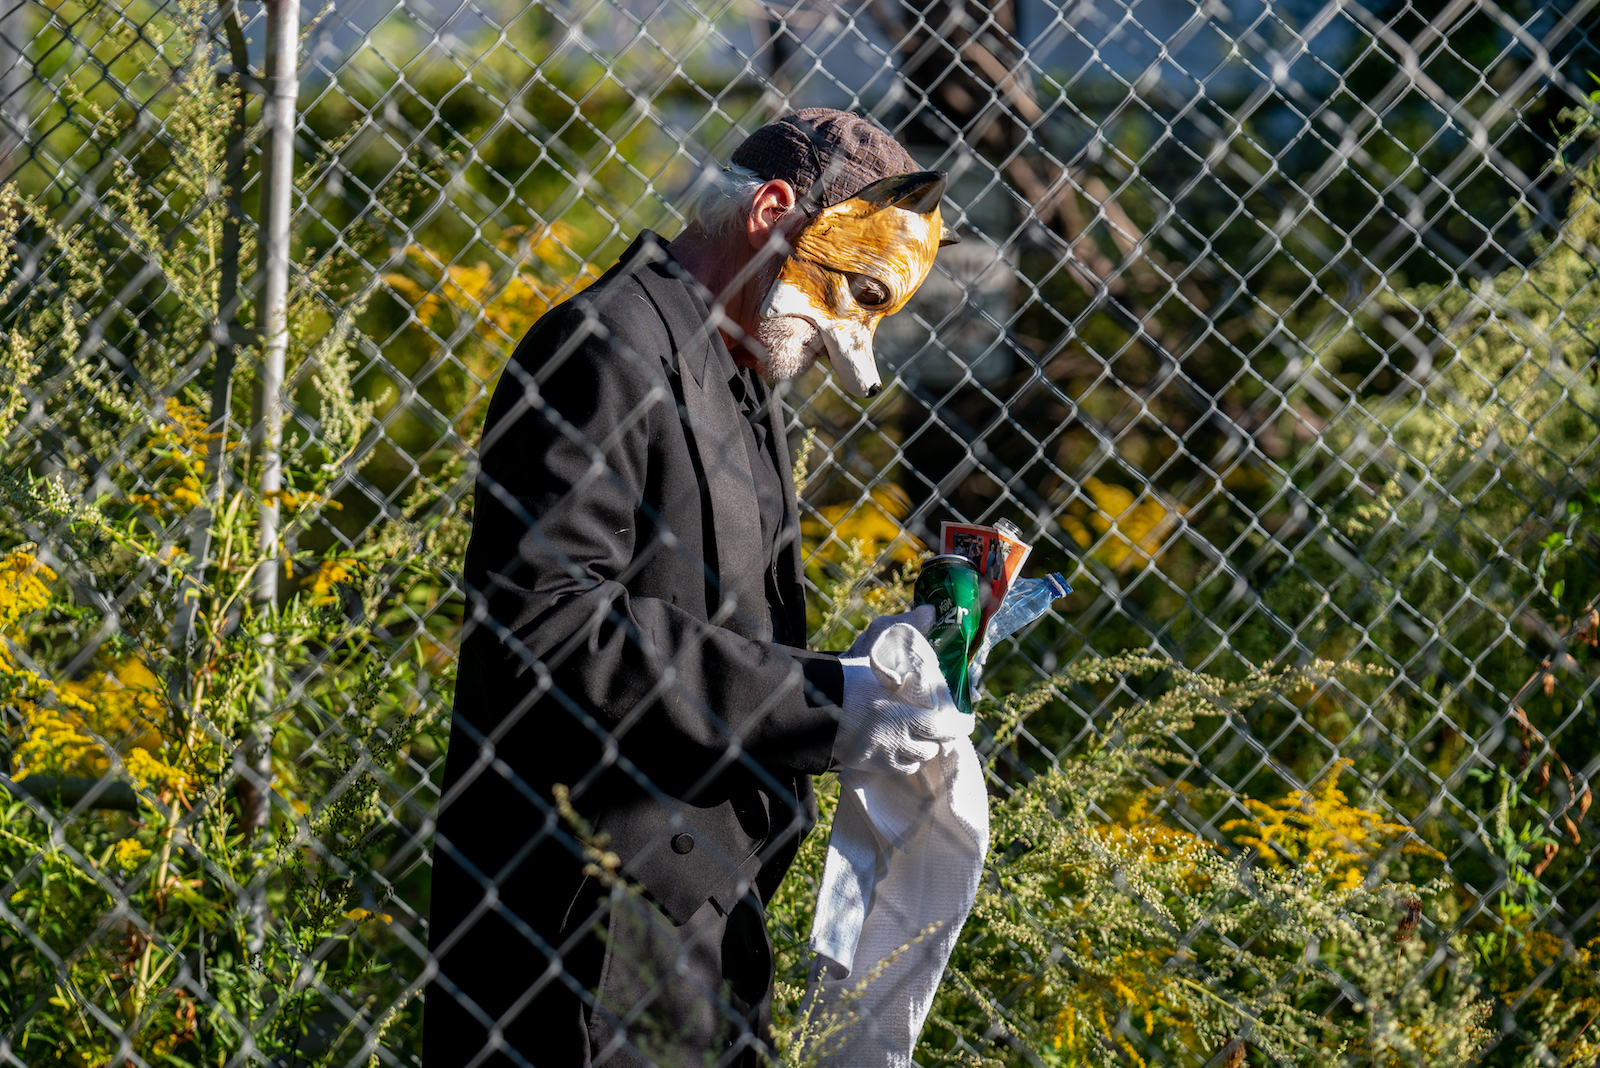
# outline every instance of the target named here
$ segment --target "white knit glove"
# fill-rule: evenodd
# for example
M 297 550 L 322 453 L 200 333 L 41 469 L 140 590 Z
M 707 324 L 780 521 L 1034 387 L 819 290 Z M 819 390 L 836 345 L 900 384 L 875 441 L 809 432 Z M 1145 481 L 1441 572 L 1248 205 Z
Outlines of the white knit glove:
M 866 655 L 841 657 L 844 679 L 842 715 L 833 751 L 834 758 L 842 767 L 859 771 L 890 774 L 912 775 L 941 752 L 941 744 L 971 732 L 971 718 L 957 710 L 940 670 L 935 652 L 924 636 L 911 623 L 899 622 L 882 629 Z
M 902 614 L 879 616 L 873 619 L 846 652 L 845 657 L 867 657 L 879 637 L 890 627 L 900 623 L 908 623 L 924 636 L 930 631 L 935 621 L 935 608 L 931 605 L 919 605 Z

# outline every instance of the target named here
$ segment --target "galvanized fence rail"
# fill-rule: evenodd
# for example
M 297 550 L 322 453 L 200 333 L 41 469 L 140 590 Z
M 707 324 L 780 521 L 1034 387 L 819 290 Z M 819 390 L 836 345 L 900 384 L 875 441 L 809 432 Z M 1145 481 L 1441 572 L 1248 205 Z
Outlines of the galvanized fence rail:
M 540 316 L 603 272 L 643 228 L 675 233 L 684 190 L 756 128 L 795 107 L 822 104 L 867 114 L 950 180 L 944 211 L 962 237 L 876 341 L 887 388 L 869 401 L 847 396 L 823 363 L 782 389 L 797 457 L 813 643 L 836 650 L 896 598 L 943 521 L 1014 521 L 1035 545 L 1029 570 L 1062 572 L 1076 591 L 992 657 L 978 735 L 997 818 L 992 866 L 918 1054 L 921 1063 L 1600 1064 L 1600 887 L 1590 784 L 1600 766 L 1595 658 L 1600 636 L 1600 233 L 1597 10 L 1590 0 L 1234 3 L 913 0 L 480 4 L 0 0 L 0 175 L 9 183 L 0 365 L 0 630 L 6 809 L 0 853 L 0 1057 L 8 1063 L 418 1063 L 429 960 L 429 877 L 460 635 L 474 609 L 461 580 L 483 414 L 512 349 Z M 781 1034 L 798 1011 L 815 844 L 773 907 Z M 583 839 L 547 797 L 544 835 Z M 1053 812 L 1064 839 L 1046 845 L 1036 812 Z

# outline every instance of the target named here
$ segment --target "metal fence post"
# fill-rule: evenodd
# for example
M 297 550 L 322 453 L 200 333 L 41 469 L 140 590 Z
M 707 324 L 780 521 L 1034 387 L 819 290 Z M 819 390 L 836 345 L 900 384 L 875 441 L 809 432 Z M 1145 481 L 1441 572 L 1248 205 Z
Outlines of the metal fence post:
M 262 365 L 258 381 L 257 416 L 253 436 L 259 467 L 259 513 L 261 561 L 255 579 L 257 609 L 268 614 L 275 612 L 280 564 L 278 541 L 279 505 L 275 495 L 281 488 L 282 395 L 288 337 L 289 265 L 296 113 L 299 0 L 268 0 L 264 118 L 267 146 L 261 186 L 260 289 L 257 317 L 263 343 Z M 255 722 L 243 753 L 246 766 L 241 769 L 246 830 L 258 833 L 269 821 L 271 780 L 271 716 L 274 697 L 272 631 L 260 635 L 264 663 Z M 266 916 L 264 873 L 257 873 L 252 885 L 250 950 L 258 951 L 263 941 Z

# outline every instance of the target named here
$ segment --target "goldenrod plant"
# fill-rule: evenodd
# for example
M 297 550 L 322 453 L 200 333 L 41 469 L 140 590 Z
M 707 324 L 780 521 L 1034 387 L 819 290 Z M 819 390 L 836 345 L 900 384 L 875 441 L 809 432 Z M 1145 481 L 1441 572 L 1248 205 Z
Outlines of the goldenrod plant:
M 1386 820 L 1380 813 L 1352 805 L 1339 786 L 1339 778 L 1351 765 L 1351 761 L 1342 758 L 1333 763 L 1320 783 L 1308 789 L 1294 789 L 1286 796 L 1273 802 L 1242 799 L 1250 817 L 1223 822 L 1219 829 L 1225 833 L 1233 832 L 1236 845 L 1256 852 L 1262 862 L 1271 865 L 1294 864 L 1347 890 L 1363 885 L 1373 860 L 1392 842 L 1398 841 L 1402 852 L 1445 859 L 1442 853 L 1417 839 L 1411 827 Z
M 1036 688 L 979 706 L 1000 747 L 1016 724 L 1068 691 L 1113 692 L 1141 674 L 1167 679 L 1151 699 L 1136 701 L 1108 721 L 1096 742 L 992 803 L 992 845 L 977 903 L 948 969 L 918 1053 L 921 1064 L 997 1065 L 1035 1056 L 1050 1065 L 1206 1063 L 1237 1034 L 1274 1063 L 1319 1066 L 1346 1058 L 1388 1066 L 1473 1064 L 1489 1044 L 1491 1004 L 1473 973 L 1464 937 L 1449 932 L 1460 911 L 1448 877 L 1413 883 L 1406 857 L 1437 855 L 1410 830 L 1350 803 L 1336 783 L 1345 766 L 1336 762 L 1321 785 L 1268 803 L 1233 797 L 1253 818 L 1235 821 L 1239 842 L 1186 830 L 1176 814 L 1191 818 L 1204 802 L 1192 789 L 1150 783 L 1189 762 L 1170 742 L 1201 720 L 1247 714 L 1260 703 L 1339 676 L 1355 682 L 1373 670 L 1319 663 L 1302 670 L 1255 670 L 1234 682 L 1194 672 L 1159 656 L 1132 655 L 1081 662 Z M 786 1065 L 827 1064 L 825 1040 L 842 1022 L 816 1019 L 803 998 L 811 887 L 819 876 L 836 788 L 822 790 L 822 825 L 804 847 L 771 912 L 780 965 L 779 1012 Z M 1411 901 L 1428 920 L 1423 934 L 1396 940 Z
M 395 885 L 416 864 L 422 808 L 404 799 L 419 777 L 404 757 L 439 706 L 430 693 L 449 684 L 448 622 L 414 594 L 438 586 L 438 574 L 418 562 L 429 532 L 398 518 L 355 547 L 326 535 L 376 409 L 352 387 L 351 327 L 366 293 L 343 259 L 361 251 L 359 227 L 337 257 L 300 249 L 290 310 L 289 389 L 298 406 L 283 439 L 284 489 L 257 494 L 262 453 L 251 437 L 251 389 L 260 355 L 249 282 L 255 254 L 233 154 L 248 141 L 251 109 L 210 40 L 205 11 L 192 2 L 146 19 L 137 40 L 122 35 L 109 5 L 77 10 L 81 32 L 99 24 L 122 64 L 144 49 L 150 70 L 167 73 L 142 118 L 76 88 L 82 139 L 108 162 L 73 210 L 5 188 L 0 195 L 6 334 L 0 375 L 0 707 L 5 717 L 0 759 L 0 1045 L 26 1064 L 224 1064 L 245 1049 L 280 1063 L 343 1063 L 368 1056 L 409 1018 L 413 970 L 394 968 L 419 919 L 388 904 Z M 269 736 L 270 798 L 250 798 L 241 744 Z M 267 603 L 255 597 L 260 569 L 280 569 L 282 595 Z M 279 511 L 276 540 L 261 538 L 263 505 Z
M 387 273 L 383 278 L 394 294 L 409 305 L 418 344 L 435 355 L 445 348 L 459 365 L 457 373 L 441 376 L 440 410 L 451 413 L 462 436 L 473 434 L 481 420 L 482 412 L 508 352 L 552 306 L 577 293 L 599 276 L 590 265 L 572 255 L 578 236 L 572 225 L 557 222 L 532 231 L 522 227 L 507 227 L 494 243 L 494 249 L 511 269 L 498 271 L 482 258 L 469 263 L 441 263 L 437 254 L 422 244 L 407 246 L 405 268 Z

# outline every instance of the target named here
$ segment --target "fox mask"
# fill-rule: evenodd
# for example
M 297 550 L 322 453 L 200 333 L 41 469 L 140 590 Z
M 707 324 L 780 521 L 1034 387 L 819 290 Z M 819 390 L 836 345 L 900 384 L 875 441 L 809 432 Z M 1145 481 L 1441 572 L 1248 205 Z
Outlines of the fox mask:
M 793 316 L 811 322 L 822 335 L 831 365 L 847 392 L 870 398 L 882 388 L 872 349 L 872 337 L 880 319 L 902 309 L 932 268 L 937 248 L 957 239 L 943 227 L 938 204 L 947 180 L 940 172 L 919 172 L 882 179 L 865 187 L 852 198 L 823 209 L 791 239 L 793 250 L 763 302 L 762 317 Z

